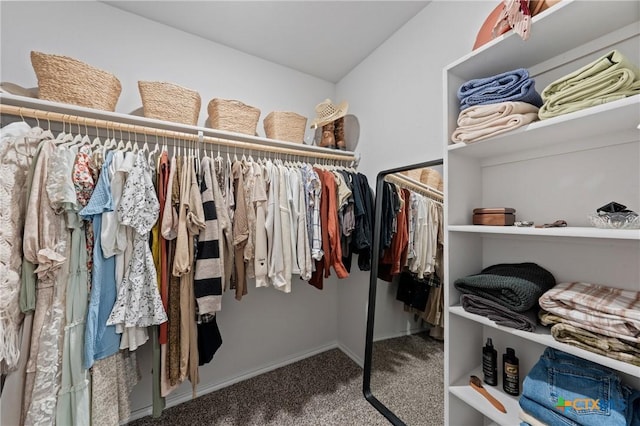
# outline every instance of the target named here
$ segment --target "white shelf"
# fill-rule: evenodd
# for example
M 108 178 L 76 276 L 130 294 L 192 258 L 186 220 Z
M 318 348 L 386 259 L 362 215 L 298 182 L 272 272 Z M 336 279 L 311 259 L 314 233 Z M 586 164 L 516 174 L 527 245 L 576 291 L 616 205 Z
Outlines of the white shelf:
M 599 2 L 593 1 L 577 1 L 562 1 L 532 19 L 531 37 L 525 41 L 518 35 L 510 31 L 466 55 L 448 66 L 445 71 L 456 75 L 465 80 L 496 74 L 496 63 L 504 71 L 519 68 L 530 68 L 540 63 L 584 44 L 585 40 L 592 40 L 610 33 L 614 29 L 618 29 L 640 20 L 640 3 L 636 1 Z
M 479 315 L 467 312 L 460 306 L 453 306 L 448 308 L 450 313 L 470 320 L 475 322 L 522 338 L 546 346 L 552 347 L 610 368 L 620 372 L 626 373 L 634 377 L 640 378 L 640 368 L 634 365 L 590 352 L 571 345 L 556 341 L 550 334 L 549 329 L 545 327 L 538 326 L 535 332 L 528 332 L 498 325 L 493 321 Z
M 575 227 L 553 228 L 520 227 L 512 226 L 495 226 L 473 225 L 448 225 L 447 230 L 451 232 L 459 232 L 489 234 L 518 235 L 556 237 L 594 238 L 603 239 L 613 239 L 636 240 L 640 241 L 640 229 L 603 229 L 592 227 Z
M 128 114 L 106 111 L 74 105 L 14 95 L 6 93 L 0 93 L 0 104 L 10 105 L 85 117 L 134 125 L 143 126 L 172 131 L 194 134 L 201 132 L 207 136 L 241 142 L 260 144 L 268 146 L 293 149 L 305 152 L 309 152 L 342 155 L 356 155 L 352 152 L 296 143 L 225 131 L 204 127 L 188 125 Z
M 457 397 L 499 425 L 508 426 L 518 425 L 520 423 L 518 418 L 519 406 L 519 398 L 506 394 L 502 389 L 502 378 L 499 373 L 498 386 L 490 386 L 483 382 L 484 388 L 493 396 L 504 405 L 507 413 L 503 413 L 498 410 L 482 395 L 469 385 L 469 378 L 472 374 L 478 377 L 482 380 L 482 370 L 480 365 L 471 371 L 454 384 L 449 387 L 449 392 Z
M 640 2 L 622 1 L 603 2 L 564 0 L 533 18 L 529 40 L 525 41 L 511 31 L 467 54 L 444 69 L 443 141 L 445 153 L 445 275 L 452 277 L 473 267 L 511 261 L 535 261 L 554 270 L 560 276 L 594 276 L 611 278 L 611 282 L 636 283 L 638 278 L 637 257 L 640 253 L 640 229 L 600 229 L 588 226 L 587 213 L 578 213 L 609 199 L 623 199 L 635 209 L 639 188 L 637 176 L 640 144 L 640 94 L 534 123 L 483 141 L 451 144 L 450 137 L 459 114 L 458 88 L 466 81 L 521 68 L 527 69 L 540 85 L 538 89 L 613 49 L 630 50 L 640 41 Z M 552 347 L 617 371 L 636 385 L 640 383 L 640 367 L 556 341 L 545 326 L 530 332 L 499 326 L 487 318 L 466 312 L 461 306 L 448 307 L 447 314 L 456 317 L 449 321 L 449 348 L 463 348 L 468 340 L 491 330 L 499 330 L 502 338 L 519 351 L 532 356 L 545 347 Z M 451 379 L 447 377 L 445 424 L 454 418 L 473 424 L 519 425 L 517 399 L 502 392 L 502 387 L 485 387 L 506 406 L 508 413 L 503 415 L 468 385 L 469 375 L 481 373 L 476 357 L 465 353 L 452 353 L 445 349 Z M 497 205 L 518 205 L 536 220 L 552 210 L 575 226 L 552 228 L 472 225 L 465 213 L 482 204 L 482 200 Z M 444 289 L 447 306 L 454 302 L 456 292 L 451 278 Z M 534 184 L 533 192 L 515 185 Z M 624 262 L 617 256 L 624 251 Z M 638 61 L 636 54 L 629 60 Z
M 580 140 L 619 133 L 623 131 L 630 131 L 631 140 L 638 141 L 640 137 L 638 126 L 640 122 L 640 94 L 630 97 L 545 120 L 535 122 L 512 131 L 486 140 L 470 143 L 457 143 L 448 146 L 448 151 L 457 155 L 463 155 L 476 158 L 489 158 L 533 150 L 540 150 L 544 148 L 554 149 L 570 140 Z M 628 142 L 624 139 L 607 137 L 598 140 L 599 146 L 603 147 Z M 592 145 L 584 147 L 591 149 Z

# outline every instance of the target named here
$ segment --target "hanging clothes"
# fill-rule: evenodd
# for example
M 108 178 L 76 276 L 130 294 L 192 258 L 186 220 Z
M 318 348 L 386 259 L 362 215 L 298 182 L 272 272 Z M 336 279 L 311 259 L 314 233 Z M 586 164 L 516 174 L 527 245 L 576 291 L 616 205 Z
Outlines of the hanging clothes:
M 46 188 L 50 169 L 49 161 L 55 151 L 55 143 L 50 140 L 44 140 L 34 172 L 31 191 L 26 209 L 24 242 L 23 247 L 25 258 L 37 266 L 34 271 L 37 275 L 36 300 L 30 357 L 27 366 L 24 404 L 26 409 L 25 423 L 53 423 L 55 418 L 56 396 L 58 392 L 60 380 L 60 366 L 57 361 L 61 345 L 61 338 L 65 315 L 64 311 L 65 297 L 64 289 L 68 271 L 65 265 L 69 257 L 66 226 L 63 216 L 57 214 L 51 204 L 49 194 Z
M 113 152 L 108 152 L 99 179 L 88 203 L 78 214 L 85 219 L 92 219 L 95 247 L 93 251 L 92 280 L 87 318 L 85 333 L 84 356 L 84 367 L 88 369 L 92 366 L 95 360 L 106 358 L 118 352 L 120 341 L 120 336 L 113 325 L 107 325 L 107 320 L 116 301 L 115 257 L 105 258 L 101 247 L 101 238 L 102 216 L 103 212 L 113 210 L 110 186 L 108 179 L 108 169 L 113 159 Z M 78 170 L 88 179 L 89 169 L 84 167 Z
M 122 191 L 122 198 L 117 210 L 119 220 L 124 225 L 132 228 L 135 232 L 133 242 L 133 252 L 123 281 L 120 286 L 115 304 L 107 321 L 107 325 L 121 325 L 125 327 L 146 327 L 163 323 L 167 318 L 157 286 L 157 274 L 148 242 L 150 232 L 158 217 L 159 211 L 159 205 L 151 179 L 149 168 L 143 153 L 139 152 Z
M 205 223 L 205 227 L 198 240 L 197 255 L 195 266 L 194 289 L 197 304 L 198 326 L 197 334 L 198 340 L 198 350 L 199 358 L 198 365 L 203 365 L 211 361 L 214 355 L 222 344 L 222 338 L 216 321 L 216 312 L 221 310 L 223 276 L 223 266 L 220 256 L 220 225 L 218 221 L 214 194 L 215 176 L 210 159 L 206 157 L 201 161 L 202 178 L 200 190 L 202 199 Z
M 321 200 L 320 211 L 322 234 L 322 243 L 324 255 L 323 261 L 316 261 L 316 268 L 309 282 L 318 289 L 323 289 L 323 278 L 328 278 L 330 275 L 330 267 L 333 267 L 338 278 L 346 278 L 349 274 L 342 263 L 342 259 L 340 241 L 340 231 L 338 221 L 338 216 L 336 186 L 335 179 L 331 173 L 318 168 L 314 168 L 321 181 L 322 194 L 325 195 Z
M 168 322 L 161 325 L 167 324 L 166 331 L 166 342 L 161 348 L 161 396 L 166 397 L 179 383 L 180 333 L 180 311 L 179 295 L 180 291 L 179 278 L 172 274 L 173 263 L 176 246 L 176 241 L 178 226 L 178 214 L 180 195 L 179 177 L 181 170 L 181 158 L 172 157 L 170 164 L 169 175 L 167 182 L 167 189 L 163 219 L 161 226 L 161 235 L 167 242 L 167 269 L 165 270 L 167 286 L 167 312 Z
M 268 246 L 266 222 L 268 197 L 267 196 L 266 185 L 262 166 L 254 161 L 253 166 L 253 173 L 255 181 L 254 190 L 252 196 L 253 208 L 255 209 L 256 223 L 255 249 L 254 258 L 254 268 L 256 287 L 268 287 L 268 273 L 269 269 L 268 262 Z
M 49 188 L 52 203 L 66 215 L 68 229 L 70 230 L 70 257 L 68 278 L 66 284 L 66 324 L 64 330 L 62 353 L 61 382 L 56 409 L 56 424 L 88 424 L 90 420 L 89 372 L 83 367 L 82 352 L 88 304 L 88 277 L 85 224 L 78 214 L 80 205 L 77 201 L 77 195 L 71 178 L 77 150 L 58 147 L 54 157 L 56 177 Z
M 243 296 L 247 294 L 247 289 L 244 253 L 249 239 L 249 224 L 247 204 L 246 200 L 244 176 L 242 163 L 236 160 L 232 165 L 232 171 L 234 192 L 235 206 L 233 224 L 233 238 L 235 266 L 234 280 L 232 281 L 231 288 L 235 290 L 235 296 L 237 300 L 241 300 Z
M 187 156 L 170 159 L 164 150 L 155 163 L 146 149 L 128 149 L 124 144 L 111 148 L 99 141 L 63 132 L 56 140 L 51 133 L 19 124 L 2 129 L 0 175 L 23 148 L 25 154 L 11 180 L 0 183 L 0 202 L 4 194 L 24 198 L 26 228 L 21 253 L 8 255 L 0 239 L 0 273 L 7 264 L 15 271 L 22 269 L 22 276 L 8 273 L 0 279 L 10 278 L 10 307 L 0 300 L 0 338 L 10 343 L 0 348 L 0 368 L 24 368 L 24 380 L 10 375 L 7 389 L 18 389 L 15 410 L 7 417 L 19 423 L 116 425 L 127 420 L 131 410 L 130 393 L 141 378 L 135 350 L 148 341 L 150 326 L 153 348 L 153 415 L 160 416 L 165 397 L 188 377 L 195 392 L 199 379 L 198 367 L 211 361 L 223 342 L 216 315 L 221 310 L 224 290 L 233 288 L 239 301 L 247 292 L 247 279 L 255 279 L 257 287 L 272 287 L 286 293 L 293 291 L 295 275 L 321 288 L 332 267 L 340 279 L 347 276 L 351 253 L 361 249 L 369 258 L 368 245 L 355 246 L 359 218 L 364 224 L 367 203 L 354 173 L 302 163 L 246 158 L 234 162 L 218 158 Z M 21 337 L 22 311 L 34 313 L 26 317 Z M 361 235 L 361 241 L 370 241 L 370 235 Z M 5 145 L 5 135 L 11 138 L 11 145 Z M 20 209 L 9 209 L 16 218 Z M 18 231 L 24 232 L 18 218 Z
M 0 300 L 0 373 L 4 374 L 17 368 L 20 355 L 20 327 L 22 320 L 22 314 L 19 303 L 21 282 L 22 246 L 22 234 L 26 205 L 25 188 L 31 162 L 30 153 L 34 152 L 41 138 L 42 129 L 33 129 L 25 122 L 10 123 L 0 130 L 0 228 L 4 231 L 0 237 L 0 292 L 2 296 Z

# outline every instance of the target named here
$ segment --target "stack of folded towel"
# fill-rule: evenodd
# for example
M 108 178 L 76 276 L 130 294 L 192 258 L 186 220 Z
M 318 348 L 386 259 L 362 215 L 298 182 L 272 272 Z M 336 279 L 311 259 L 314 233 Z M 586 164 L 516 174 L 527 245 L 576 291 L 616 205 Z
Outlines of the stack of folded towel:
M 527 425 L 545 425 L 624 426 L 640 424 L 640 391 L 622 383 L 621 379 L 615 371 L 595 363 L 552 348 L 546 348 L 539 360 L 525 377 L 519 402 L 520 407 L 519 418 Z
M 463 84 L 459 89 L 457 95 L 460 102 L 460 114 L 457 121 L 458 127 L 452 135 L 452 142 L 473 142 L 489 138 L 525 125 L 538 119 L 538 109 L 543 103 L 542 99 L 535 89 L 535 81 L 530 78 L 527 70 L 522 68 L 485 78 L 471 80 Z
M 530 331 L 535 331 L 535 318 L 539 297 L 556 284 L 555 278 L 550 272 L 536 264 L 529 263 L 501 264 L 493 265 L 482 270 L 480 274 L 473 275 L 457 279 L 454 283 L 455 288 L 461 293 L 461 304 L 465 311 L 486 317 L 500 325 L 521 330 Z
M 544 103 L 539 111 L 539 119 L 546 119 L 591 107 L 620 99 L 640 93 L 640 70 L 635 66 L 619 51 L 613 50 L 606 55 L 570 74 L 552 83 L 543 90 L 542 95 Z
M 589 351 L 636 365 L 640 365 L 640 292 L 617 289 L 580 282 L 560 283 L 542 295 L 538 301 L 542 310 L 539 314 L 540 322 L 545 325 L 552 325 L 551 333 L 555 340 L 576 346 Z

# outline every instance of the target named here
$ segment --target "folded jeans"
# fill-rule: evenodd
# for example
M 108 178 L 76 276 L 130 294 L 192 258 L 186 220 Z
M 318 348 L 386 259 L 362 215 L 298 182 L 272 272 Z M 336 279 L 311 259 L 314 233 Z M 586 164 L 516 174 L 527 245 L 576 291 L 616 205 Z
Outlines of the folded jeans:
M 524 380 L 520 406 L 527 412 L 545 423 L 554 424 L 578 424 L 586 426 L 609 426 L 640 425 L 640 392 L 622 384 L 616 372 L 610 369 L 552 348 L 547 348 L 543 354 Z M 536 405 L 530 404 L 532 400 Z

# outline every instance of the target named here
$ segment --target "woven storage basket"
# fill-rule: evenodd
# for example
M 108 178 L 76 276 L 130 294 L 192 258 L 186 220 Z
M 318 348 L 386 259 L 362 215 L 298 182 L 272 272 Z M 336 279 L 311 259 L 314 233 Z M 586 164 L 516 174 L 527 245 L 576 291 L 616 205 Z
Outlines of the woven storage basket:
M 143 111 L 145 117 L 191 125 L 196 125 L 199 117 L 201 105 L 201 97 L 197 92 L 171 83 L 163 82 L 139 81 L 138 85 L 143 105 Z
M 298 143 L 303 143 L 307 119 L 307 118 L 293 112 L 270 112 L 263 121 L 265 133 L 267 138 Z
M 31 60 L 38 82 L 38 97 L 42 99 L 110 111 L 114 111 L 121 92 L 121 83 L 114 75 L 69 57 L 31 51 Z
M 440 191 L 443 191 L 443 180 L 441 174 L 437 170 L 430 168 L 423 168 L 421 174 L 420 181 L 425 184 Z
M 245 104 L 239 101 L 214 98 L 208 103 L 209 122 L 210 126 L 215 129 L 252 135 L 256 135 L 256 130 L 261 111 L 257 108 Z
M 422 169 L 411 169 L 411 170 L 400 172 L 402 174 L 414 180 L 419 182 L 421 177 Z

